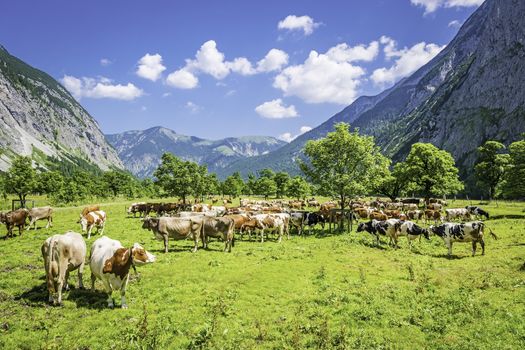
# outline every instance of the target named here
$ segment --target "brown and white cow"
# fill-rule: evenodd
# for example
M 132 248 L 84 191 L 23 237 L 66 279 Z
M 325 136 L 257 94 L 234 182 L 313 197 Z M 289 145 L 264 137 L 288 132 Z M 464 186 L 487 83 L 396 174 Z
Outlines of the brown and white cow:
M 48 237 L 41 247 L 42 256 L 44 260 L 47 286 L 49 294 L 49 303 L 62 304 L 62 288 L 69 289 L 68 282 L 69 273 L 78 269 L 79 288 L 84 288 L 82 277 L 85 263 L 86 251 L 86 245 L 81 235 L 75 232 L 70 231 L 61 235 L 59 234 Z M 55 292 L 58 299 L 54 300 Z
M 264 242 L 264 235 L 265 231 L 275 233 L 278 235 L 278 242 L 281 242 L 283 234 L 286 228 L 286 224 L 284 219 L 282 217 L 271 214 L 258 214 L 252 217 L 261 223 L 264 229 L 260 230 L 261 238 L 261 242 Z
M 13 237 L 13 229 L 16 225 L 19 230 L 19 235 L 21 235 L 25 227 L 26 221 L 29 212 L 26 208 L 22 208 L 6 213 L 4 220 L 8 232 L 7 237 Z
M 167 254 L 168 248 L 169 238 L 177 240 L 182 240 L 190 238 L 194 241 L 194 247 L 192 251 L 196 252 L 198 248 L 198 242 L 201 236 L 201 230 L 203 222 L 203 217 L 194 216 L 194 217 L 181 218 L 175 217 L 145 218 L 141 228 L 151 230 L 154 234 L 156 239 L 164 241 L 164 250 Z
M 95 211 L 99 211 L 100 210 L 100 206 L 98 205 L 90 205 L 85 207 L 84 207 L 81 213 L 82 216 L 84 216 L 91 212 Z
M 214 217 L 203 217 L 202 226 L 202 235 L 203 245 L 205 249 L 207 248 L 208 238 L 209 237 L 221 238 L 225 243 L 224 251 L 231 252 L 231 247 L 234 246 L 234 220 L 230 218 L 226 217 L 222 217 L 218 218 Z
M 90 239 L 91 234 L 93 227 L 97 227 L 97 233 L 103 234 L 105 223 L 107 218 L 105 212 L 101 210 L 93 211 L 84 216 L 81 216 L 79 222 L 82 228 L 82 233 L 87 231 L 88 237 L 86 238 Z
M 119 241 L 111 239 L 106 236 L 102 236 L 95 241 L 92 246 L 90 256 L 91 280 L 91 290 L 95 291 L 95 282 L 97 278 L 101 280 L 108 295 L 108 307 L 113 308 L 114 304 L 112 294 L 114 290 L 120 290 L 121 298 L 121 308 L 128 308 L 125 297 L 126 289 L 129 279 L 129 271 L 131 267 L 142 265 L 149 263 L 155 262 L 156 259 L 154 255 L 148 252 L 136 242 L 129 248 L 124 248 Z
M 46 229 L 53 226 L 52 223 L 52 219 L 53 209 L 49 206 L 45 206 L 47 207 L 39 207 L 33 208 L 29 210 L 28 215 L 30 222 L 26 230 L 30 229 L 33 224 L 34 226 L 35 231 L 37 227 L 36 221 L 41 220 L 47 219 L 47 222 Z

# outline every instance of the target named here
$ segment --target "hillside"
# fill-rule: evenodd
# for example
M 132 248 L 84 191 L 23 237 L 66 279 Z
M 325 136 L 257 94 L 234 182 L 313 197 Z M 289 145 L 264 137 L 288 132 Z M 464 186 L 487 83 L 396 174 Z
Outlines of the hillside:
M 116 149 L 127 169 L 139 177 L 150 177 L 159 164 L 163 153 L 170 152 L 184 159 L 207 165 L 209 170 L 213 172 L 218 171 L 236 160 L 257 156 L 276 150 L 286 143 L 272 137 L 258 136 L 232 137 L 214 141 L 179 134 L 172 130 L 161 127 L 155 127 L 140 131 L 129 131 L 118 134 L 106 135 L 107 139 Z
M 275 152 L 264 156 L 235 162 L 223 172 L 239 170 L 245 174 L 266 167 L 298 172 L 295 161 L 306 141 L 324 136 L 336 122 L 345 121 L 365 134 L 373 135 L 385 154 L 396 160 L 403 160 L 414 142 L 429 142 L 452 153 L 461 171 L 461 176 L 465 179 L 472 173 L 471 169 L 476 159 L 476 148 L 487 140 L 494 139 L 508 144 L 520 138 L 525 129 L 525 83 L 525 2 L 516 0 L 487 0 L 463 25 L 454 39 L 440 54 L 413 74 L 397 83 L 394 87 L 374 97 L 362 97 L 324 123 Z
M 4 171 L 9 168 L 11 158 L 15 155 L 21 155 L 32 156 L 37 165 L 45 168 L 52 162 L 60 161 L 73 165 L 79 165 L 97 167 L 104 170 L 114 167 L 123 169 L 123 165 L 116 152 L 106 141 L 97 123 L 69 93 L 57 81 L 47 74 L 28 65 L 12 55 L 0 45 L 0 170 Z

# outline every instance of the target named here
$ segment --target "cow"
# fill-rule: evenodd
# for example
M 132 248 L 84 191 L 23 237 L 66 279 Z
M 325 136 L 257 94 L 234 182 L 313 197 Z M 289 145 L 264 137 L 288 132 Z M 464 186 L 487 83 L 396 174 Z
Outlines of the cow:
M 140 202 L 138 203 L 132 203 L 128 208 L 126 212 L 127 212 L 128 216 L 132 214 L 133 214 L 133 217 L 136 217 L 136 214 L 139 213 L 139 217 L 147 214 L 146 212 L 147 206 L 145 202 Z
M 384 213 L 390 218 L 394 218 L 399 219 L 401 214 L 402 213 L 398 210 L 384 210 Z
M 412 240 L 417 238 L 421 238 L 422 234 L 428 241 L 430 239 L 429 235 L 428 230 L 419 226 L 411 221 L 401 221 L 401 224 L 397 232 L 396 236 L 407 236 L 408 242 L 411 249 L 412 247 Z
M 422 219 L 424 215 L 424 212 L 421 210 L 412 210 L 408 211 L 406 215 L 407 215 L 408 219 L 418 221 Z
M 443 221 L 440 211 L 434 210 L 428 210 L 428 209 L 424 211 L 425 219 L 426 222 L 432 220 L 436 223 L 439 221 Z
M 485 244 L 483 236 L 483 231 L 485 226 L 483 222 L 479 221 L 473 221 L 475 222 L 463 223 L 445 223 L 438 226 L 431 225 L 429 229 L 431 233 L 440 236 L 443 240 L 448 249 L 448 257 L 450 258 L 452 254 L 452 244 L 455 242 L 472 242 L 472 256 L 475 255 L 477 243 L 480 242 L 482 249 L 482 256 L 485 252 Z M 490 230 L 490 233 L 494 239 L 497 239 L 496 235 Z
M 381 212 L 378 212 L 377 211 L 370 213 L 370 214 L 369 218 L 373 220 L 381 221 L 385 221 L 389 219 L 387 215 Z
M 206 250 L 207 246 L 207 241 L 208 237 L 212 237 L 221 238 L 225 243 L 224 253 L 225 251 L 231 252 L 231 247 L 234 246 L 234 221 L 232 218 L 224 217 L 217 218 L 215 217 L 204 217 L 202 223 L 202 235 L 203 245 Z
M 246 214 L 230 214 L 223 217 L 227 218 L 231 218 L 234 222 L 234 229 L 239 231 L 244 223 L 245 223 L 250 220 L 250 217 Z
M 317 225 L 317 224 L 321 224 L 322 230 L 324 233 L 325 225 L 328 221 L 324 215 L 320 212 L 313 212 L 311 213 L 307 213 L 306 216 L 304 223 L 308 228 L 308 234 L 310 231 L 311 227 Z
M 443 207 L 443 205 L 439 203 L 430 203 L 425 207 L 429 210 L 441 211 Z
M 395 242 L 395 246 L 397 247 L 397 233 L 401 225 L 400 221 L 396 219 L 391 219 L 380 221 L 374 219 L 370 221 L 361 223 L 358 225 L 357 232 L 361 232 L 364 231 L 368 232 L 376 237 L 376 242 L 379 247 L 380 241 L 380 235 L 390 237 L 390 243 Z
M 83 232 L 87 231 L 88 239 L 90 239 L 91 234 L 93 227 L 97 227 L 97 233 L 103 234 L 105 223 L 107 218 L 105 212 L 101 210 L 96 210 L 98 211 L 93 211 L 84 216 L 81 215 L 78 223 L 80 223 Z
M 4 220 L 7 230 L 7 237 L 13 237 L 13 229 L 16 225 L 19 230 L 19 235 L 21 235 L 25 227 L 26 221 L 29 212 L 26 208 L 22 208 L 6 213 Z
M 97 278 L 101 280 L 108 295 L 108 307 L 113 309 L 114 305 L 112 294 L 114 290 L 120 290 L 121 298 L 121 307 L 126 310 L 127 306 L 125 295 L 126 289 L 129 279 L 129 268 L 155 262 L 156 258 L 154 255 L 148 252 L 136 242 L 129 248 L 124 248 L 121 243 L 106 236 L 102 236 L 95 241 L 91 247 L 90 256 L 91 282 L 91 290 L 95 291 L 95 282 Z
M 245 231 L 248 231 L 249 238 L 251 241 L 251 235 L 252 231 L 259 230 L 264 230 L 264 226 L 261 221 L 255 218 L 251 217 L 250 218 L 250 219 L 242 224 L 240 230 L 241 238 L 241 240 Z
M 259 220 L 263 227 L 260 231 L 261 237 L 261 243 L 264 242 L 264 235 L 265 231 L 268 232 L 272 232 L 277 234 L 279 244 L 282 240 L 282 238 L 285 228 L 285 220 L 279 216 L 275 216 L 270 214 L 258 214 L 252 217 Z
M 52 223 L 52 218 L 53 210 L 51 207 L 47 206 L 45 207 L 39 207 L 33 208 L 29 210 L 28 215 L 30 222 L 26 230 L 30 229 L 33 224 L 34 226 L 35 231 L 37 227 L 36 222 L 36 221 L 40 220 L 47 219 L 47 222 L 46 229 L 53 226 Z
M 411 203 L 404 203 L 403 206 L 403 210 L 406 211 L 414 210 L 418 210 L 418 208 L 419 208 L 417 204 Z
M 143 222 L 142 228 L 150 230 L 154 233 L 156 239 L 164 241 L 164 252 L 168 253 L 168 239 L 171 238 L 177 240 L 181 240 L 191 238 L 194 242 L 194 247 L 192 251 L 196 252 L 198 248 L 198 243 L 201 236 L 201 230 L 203 221 L 203 217 L 192 217 L 185 218 L 167 217 L 154 218 L 146 217 Z
M 399 201 L 405 204 L 414 204 L 419 205 L 421 202 L 422 201 L 418 198 L 405 198 L 407 199 L 402 199 Z
M 290 215 L 290 219 L 289 224 L 297 229 L 298 235 L 301 235 L 304 224 L 304 222 L 306 218 L 307 212 L 291 212 Z
M 85 207 L 84 207 L 81 213 L 82 216 L 86 216 L 89 213 L 94 211 L 98 211 L 100 210 L 100 206 L 98 205 L 90 205 Z
M 471 216 L 469 210 L 465 208 L 457 208 L 455 209 L 447 209 L 445 210 L 446 216 L 446 220 L 449 221 L 453 221 L 454 219 L 465 220 L 470 220 Z
M 489 217 L 489 213 L 481 208 L 476 206 L 468 206 L 464 207 L 469 211 L 469 213 L 476 216 L 476 218 L 483 217 L 485 217 L 488 221 Z
M 50 304 L 62 305 L 62 288 L 69 289 L 68 283 L 69 273 L 78 269 L 79 288 L 84 289 L 82 276 L 84 268 L 87 248 L 84 240 L 80 234 L 75 232 L 70 231 L 63 234 L 57 234 L 47 238 L 41 247 L 41 251 L 44 262 L 46 277 L 46 282 L 49 294 L 48 299 Z M 58 299 L 53 299 L 56 292 Z
M 290 214 L 286 213 L 278 213 L 272 212 L 274 213 L 270 213 L 271 216 L 278 217 L 283 220 L 284 226 L 284 232 L 285 234 L 286 232 L 288 240 L 290 238 L 289 229 L 290 222 L 291 218 Z

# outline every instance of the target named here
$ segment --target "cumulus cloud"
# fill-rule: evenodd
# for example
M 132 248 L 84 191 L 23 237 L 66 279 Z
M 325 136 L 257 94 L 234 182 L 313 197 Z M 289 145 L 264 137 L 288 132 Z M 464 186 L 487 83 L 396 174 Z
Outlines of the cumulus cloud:
M 472 7 L 481 5 L 485 0 L 410 0 L 413 5 L 420 6 L 425 8 L 425 14 L 428 14 L 434 12 L 441 7 L 449 8 L 456 7 Z
M 265 118 L 274 119 L 292 118 L 298 116 L 295 106 L 291 105 L 287 107 L 284 105 L 282 99 L 276 99 L 271 101 L 265 102 L 255 108 L 255 111 L 261 116 Z
M 235 58 L 232 62 L 228 62 L 227 65 L 231 70 L 232 71 L 239 74 L 247 76 L 248 75 L 252 75 L 256 73 L 255 69 L 253 68 L 251 63 L 247 58 L 243 57 L 238 57 L 240 58 Z
M 307 16 L 301 16 L 289 15 L 278 23 L 278 29 L 283 30 L 295 31 L 300 30 L 307 36 L 313 33 L 314 29 L 318 27 L 321 23 L 316 23 L 311 17 Z
M 331 48 L 327 51 L 326 55 L 336 62 L 343 62 L 364 61 L 368 62 L 373 60 L 377 57 L 379 50 L 379 44 L 377 41 L 373 41 L 367 46 L 363 45 L 359 45 L 352 47 L 348 46 L 346 43 L 343 43 Z
M 65 88 L 69 90 L 72 95 L 78 100 L 84 97 L 89 98 L 107 98 L 123 100 L 133 100 L 143 95 L 145 93 L 140 89 L 130 82 L 126 85 L 116 84 L 112 84 L 111 80 L 102 77 L 97 79 L 84 77 L 78 78 L 66 75 L 61 80 L 61 81 Z
M 225 78 L 230 72 L 228 65 L 224 59 L 224 54 L 217 49 L 216 41 L 212 40 L 209 40 L 202 45 L 195 55 L 195 59 L 186 61 L 186 68 L 191 71 L 197 70 L 210 75 L 219 80 Z
M 299 136 L 313 129 L 309 126 L 303 126 L 299 129 L 299 133 L 295 135 L 294 135 L 290 132 L 286 132 L 282 134 L 279 135 L 278 138 L 279 139 L 286 142 L 290 142 L 292 141 Z
M 279 70 L 288 63 L 289 57 L 287 53 L 281 50 L 273 48 L 268 52 L 264 58 L 257 62 L 257 72 L 269 72 Z
M 101 60 L 100 58 L 100 65 L 105 67 L 111 65 L 113 63 L 110 59 L 106 58 L 102 58 Z
M 357 96 L 357 90 L 360 84 L 360 78 L 364 76 L 365 70 L 361 67 L 352 64 L 351 62 L 359 59 L 368 58 L 373 55 L 356 54 L 362 49 L 357 50 L 349 47 L 344 44 L 330 49 L 324 54 L 320 54 L 315 51 L 311 51 L 308 57 L 303 64 L 296 65 L 287 67 L 279 74 L 275 78 L 273 84 L 274 87 L 281 90 L 287 96 L 296 95 L 308 103 L 327 103 L 348 104 L 354 101 Z M 365 48 L 367 52 L 372 51 L 375 44 L 371 43 L 372 49 Z
M 182 89 L 192 89 L 198 86 L 198 78 L 193 74 L 184 68 L 173 72 L 168 75 L 166 79 L 166 83 L 171 86 Z
M 397 44 L 393 39 L 383 36 L 381 39 L 381 43 L 385 44 L 384 51 L 386 59 L 396 58 L 392 66 L 388 68 L 384 67 L 375 70 L 371 76 L 372 81 L 377 85 L 382 86 L 393 83 L 403 77 L 407 76 L 415 71 L 435 57 L 445 46 L 441 46 L 431 43 L 429 44 L 422 42 L 416 44 L 410 48 L 397 49 Z
M 153 81 L 159 80 L 162 72 L 167 68 L 162 64 L 162 58 L 160 54 L 151 55 L 148 53 L 140 59 L 138 63 L 138 67 L 136 73 L 140 77 Z
M 457 20 L 452 20 L 454 21 L 449 22 L 448 27 L 456 28 L 456 29 L 461 27 L 462 23 L 461 22 Z

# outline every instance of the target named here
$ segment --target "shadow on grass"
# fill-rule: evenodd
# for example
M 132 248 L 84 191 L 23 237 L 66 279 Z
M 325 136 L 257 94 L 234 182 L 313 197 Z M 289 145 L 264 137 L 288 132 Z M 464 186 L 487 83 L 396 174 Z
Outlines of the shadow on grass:
M 100 291 L 94 291 L 76 288 L 71 287 L 69 291 L 63 290 L 63 299 L 73 301 L 75 302 L 77 307 L 80 307 L 92 309 L 102 309 L 106 308 L 107 294 Z M 44 281 L 44 283 L 34 286 L 30 289 L 15 297 L 14 300 L 23 301 L 26 305 L 38 307 L 49 305 L 48 300 L 48 294 L 47 285 Z
M 17 296 L 15 296 L 14 300 L 20 300 L 24 301 L 27 305 L 36 306 L 41 306 L 47 304 L 48 298 L 48 292 L 46 283 L 45 282 L 39 285 L 34 286 L 30 289 Z

